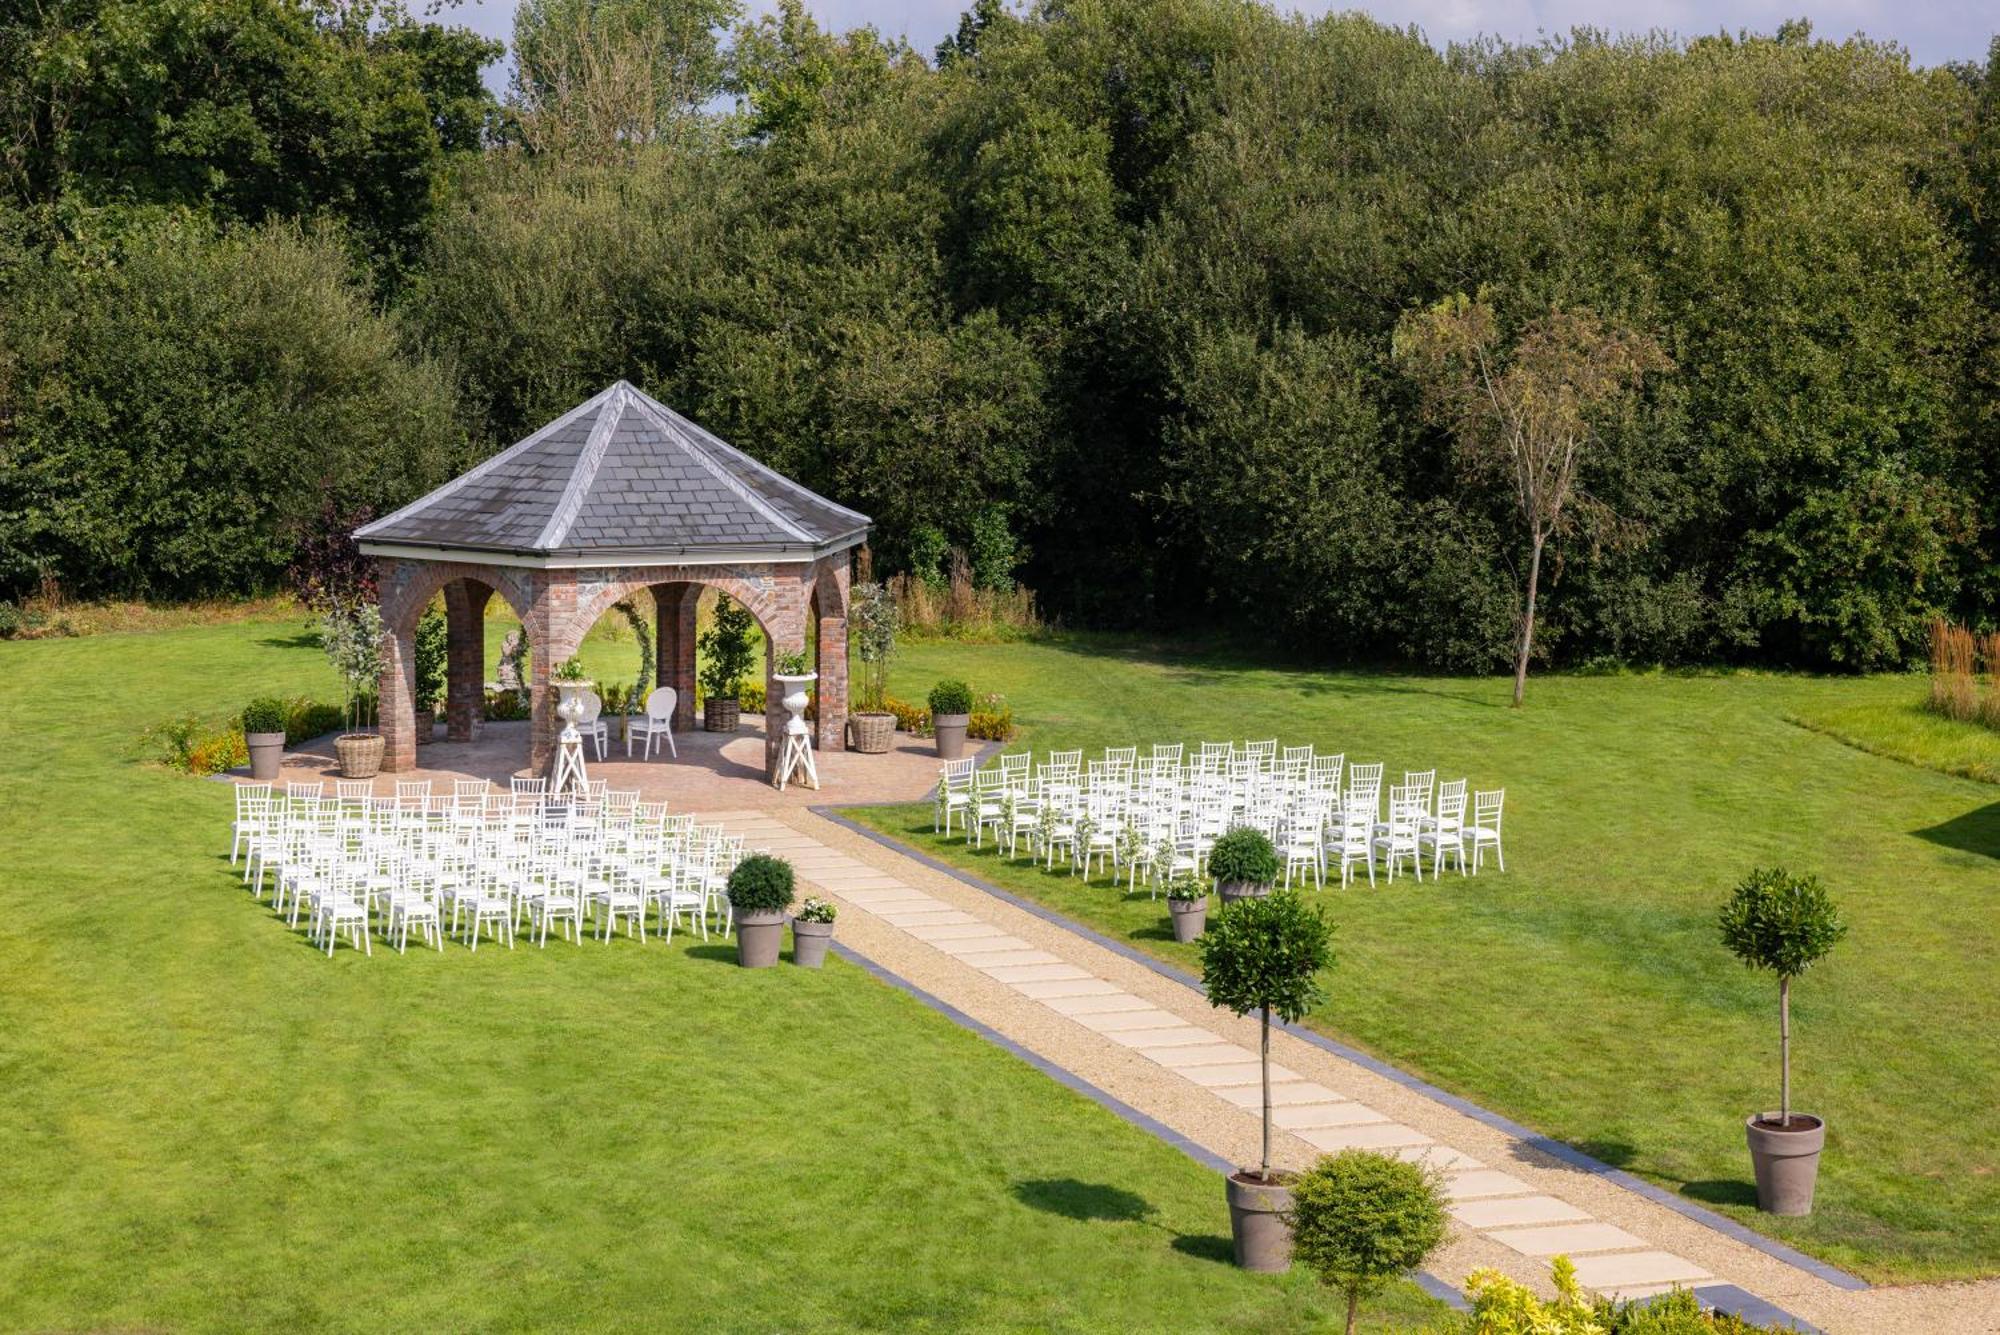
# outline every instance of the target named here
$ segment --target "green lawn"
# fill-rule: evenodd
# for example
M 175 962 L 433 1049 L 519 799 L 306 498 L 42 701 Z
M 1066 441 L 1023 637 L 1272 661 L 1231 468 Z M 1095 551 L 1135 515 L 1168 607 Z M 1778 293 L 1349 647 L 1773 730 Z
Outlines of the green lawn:
M 5 857 L 0 879 L 0 1329 L 391 1329 L 1305 1329 L 1325 1326 L 1333 1307 L 1307 1277 L 1251 1278 L 1226 1265 L 1227 1214 L 1215 1175 L 856 968 L 742 972 L 726 946 L 639 944 L 323 958 L 243 893 L 222 859 L 230 791 L 135 760 L 131 739 L 161 718 L 187 711 L 218 714 L 263 691 L 332 693 L 332 681 L 293 623 L 263 623 L 0 646 Z M 1382 1310 L 1408 1324 L 1440 1309 L 1405 1287 Z
M 1339 927 L 1331 996 L 1312 1022 L 1420 1075 L 1878 1282 L 2000 1274 L 2000 797 L 1993 787 L 1868 754 L 1788 720 L 1828 716 L 1891 718 L 1924 691 L 1920 678 L 1818 679 L 1755 674 L 1562 676 L 1531 680 L 1525 710 L 1507 709 L 1507 682 L 1280 670 L 1120 640 L 1073 638 L 1031 645 L 907 645 L 891 688 L 912 700 L 944 674 L 1007 694 L 1034 748 L 1274 736 L 1505 789 L 1508 873 L 1326 894 Z M 1823 874 L 1853 922 L 1849 941 L 1795 989 L 1794 1081 L 1798 1105 L 1831 1119 L 1816 1214 L 1785 1222 L 1756 1213 L 1741 1119 L 1776 1102 L 1775 983 L 1738 966 L 1717 944 L 1713 911 L 1744 871 L 1771 862 Z M 955 839 L 940 851 L 982 875 L 1190 968 L 1196 955 L 1171 941 L 1162 904 L 967 850 Z M 866 811 L 874 826 L 935 850 L 927 807 Z M 1991 735 L 1976 729 L 1953 744 L 1989 748 Z

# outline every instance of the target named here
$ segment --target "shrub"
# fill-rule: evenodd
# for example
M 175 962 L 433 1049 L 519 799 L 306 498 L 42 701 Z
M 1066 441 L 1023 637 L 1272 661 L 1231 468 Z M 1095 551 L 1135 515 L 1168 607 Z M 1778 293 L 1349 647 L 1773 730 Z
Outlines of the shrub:
M 837 915 L 837 907 L 829 900 L 818 897 L 807 897 L 795 917 L 795 921 L 814 923 L 833 923 Z
M 752 614 L 738 602 L 726 595 L 718 597 L 712 624 L 698 635 L 698 646 L 703 658 L 698 681 L 709 697 L 726 698 L 738 693 L 744 676 L 751 666 L 751 633 L 754 622 Z
M 204 776 L 248 764 L 247 749 L 238 719 L 217 725 L 193 716 L 185 716 L 162 725 L 153 732 L 161 762 L 182 772 Z
M 0 599 L 0 639 L 11 639 L 19 634 L 23 627 L 23 616 L 19 609 L 11 602 Z
M 765 853 L 754 853 L 744 858 L 729 875 L 726 890 L 732 905 L 738 913 L 779 912 L 791 905 L 795 897 L 795 875 L 791 864 L 785 860 Z
M 946 679 L 938 682 L 932 687 L 928 697 L 929 712 L 933 720 L 942 715 L 968 715 L 972 712 L 973 698 L 969 685 L 960 680 Z
M 418 622 L 414 633 L 415 689 L 414 707 L 437 709 L 443 702 L 446 694 L 449 635 L 446 615 L 440 607 L 432 606 L 426 610 Z
M 1191 873 L 1182 872 L 1170 879 L 1166 886 L 1166 897 L 1171 900 L 1189 902 L 1206 900 L 1209 893 L 1209 883 L 1204 879 Z
M 278 733 L 286 731 L 288 710 L 282 701 L 271 697 L 258 697 L 246 706 L 241 717 L 241 726 L 244 733 Z
M 315 702 L 304 696 L 291 702 L 287 708 L 285 726 L 287 744 L 292 745 L 333 732 L 341 726 L 344 712 L 340 706 Z
M 1201 939 L 1204 985 L 1211 1004 L 1241 1015 L 1258 1012 L 1261 1024 L 1260 1062 L 1264 1066 L 1261 1177 L 1270 1178 L 1271 1112 L 1268 1075 L 1270 1018 L 1274 1011 L 1286 1022 L 1296 1022 L 1324 996 L 1317 975 L 1332 962 L 1330 922 L 1295 893 L 1281 890 L 1269 896 L 1240 900 L 1225 908 Z
M 1209 872 L 1218 884 L 1239 883 L 1268 884 L 1275 880 L 1280 870 L 1276 852 L 1269 838 L 1260 831 L 1249 827 L 1238 827 L 1227 832 L 1215 841 L 1209 856 Z
M 1540 1300 L 1529 1288 L 1492 1269 L 1477 1269 L 1467 1278 L 1465 1292 L 1473 1310 L 1441 1327 L 1441 1335 L 1780 1335 L 1776 1328 L 1759 1326 L 1732 1315 L 1706 1311 L 1691 1290 L 1677 1289 L 1657 1297 L 1616 1304 L 1606 1299 L 1589 1300 L 1582 1296 L 1570 1259 L 1562 1255 L 1554 1258 L 1552 1278 L 1558 1293 L 1552 1301 Z
M 1322 1159 L 1295 1183 L 1288 1221 L 1293 1231 L 1295 1259 L 1304 1262 L 1324 1284 L 1343 1293 L 1347 1299 L 1346 1332 L 1353 1335 L 1359 1301 L 1380 1292 L 1390 1280 L 1422 1265 L 1444 1240 L 1448 1225 L 1437 1171 L 1370 1151 L 1350 1150 Z
M 930 731 L 930 713 L 926 708 L 891 697 L 885 696 L 882 702 L 884 710 L 895 715 L 898 728 L 913 735 L 924 735 Z
M 1010 740 L 1014 731 L 1013 713 L 1004 697 L 995 692 L 981 697 L 968 718 L 968 736 L 975 739 L 999 741 Z
M 737 695 L 740 710 L 746 713 L 760 714 L 765 711 L 767 700 L 767 688 L 762 684 L 744 684 L 739 690 Z
M 1718 914 L 1722 943 L 1749 967 L 1767 969 L 1779 975 L 1781 1046 L 1781 1122 L 1789 1127 L 1789 993 L 1791 981 L 1831 951 L 1845 935 L 1847 927 L 1830 895 L 1815 876 L 1792 876 L 1782 869 L 1757 870 L 1740 883 Z

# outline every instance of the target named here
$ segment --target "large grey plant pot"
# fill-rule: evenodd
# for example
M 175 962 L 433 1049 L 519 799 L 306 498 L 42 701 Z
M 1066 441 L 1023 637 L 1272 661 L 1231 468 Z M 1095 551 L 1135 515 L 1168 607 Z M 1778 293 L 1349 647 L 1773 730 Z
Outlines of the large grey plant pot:
M 794 963 L 800 967 L 819 968 L 823 965 L 834 931 L 834 924 L 829 922 L 809 922 L 794 920 L 792 925 L 794 944 Z
M 969 714 L 934 715 L 932 723 L 937 755 L 942 759 L 953 760 L 961 758 L 964 752 L 969 721 Z
M 782 911 L 752 913 L 738 913 L 735 918 L 739 952 L 739 963 L 746 968 L 771 967 L 779 961 L 786 917 Z
M 1218 884 L 1218 894 L 1224 908 L 1241 899 L 1266 897 L 1272 892 L 1271 883 L 1243 882 L 1223 882 Z
M 1206 898 L 1199 900 L 1167 900 L 1175 941 L 1184 943 L 1192 941 L 1203 935 L 1208 905 Z
M 1285 1215 L 1292 1207 L 1293 1194 L 1288 1186 L 1247 1180 L 1244 1172 L 1229 1175 L 1226 1182 L 1236 1262 L 1240 1268 L 1259 1273 L 1280 1273 L 1289 1270 L 1293 1243 L 1292 1232 Z
M 249 758 L 252 779 L 261 782 L 271 782 L 278 779 L 286 735 L 282 732 L 246 734 L 245 740 Z
M 1825 1140 L 1824 1120 L 1808 1114 L 1793 1113 L 1791 1130 L 1780 1129 L 1773 1114 L 1754 1116 L 1746 1120 L 1746 1133 L 1752 1160 L 1760 1209 L 1779 1216 L 1805 1216 L 1811 1212 L 1819 1157 Z

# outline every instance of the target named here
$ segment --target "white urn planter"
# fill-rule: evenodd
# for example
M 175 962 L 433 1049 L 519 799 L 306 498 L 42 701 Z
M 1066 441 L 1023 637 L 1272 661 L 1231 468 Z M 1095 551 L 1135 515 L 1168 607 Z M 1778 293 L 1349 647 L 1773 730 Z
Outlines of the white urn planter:
M 805 786 L 815 789 L 819 787 L 811 743 L 810 728 L 803 716 L 809 701 L 808 687 L 817 679 L 817 673 L 789 674 L 773 674 L 773 681 L 785 690 L 780 702 L 789 714 L 784 726 L 785 737 L 778 770 L 777 786 L 782 790 L 794 776 Z
M 588 712 L 583 695 L 594 688 L 594 682 L 587 680 L 555 680 L 559 696 L 556 713 L 565 723 L 558 737 L 554 773 L 548 789 L 553 796 L 572 788 L 582 792 L 586 783 L 582 738 L 577 726 Z

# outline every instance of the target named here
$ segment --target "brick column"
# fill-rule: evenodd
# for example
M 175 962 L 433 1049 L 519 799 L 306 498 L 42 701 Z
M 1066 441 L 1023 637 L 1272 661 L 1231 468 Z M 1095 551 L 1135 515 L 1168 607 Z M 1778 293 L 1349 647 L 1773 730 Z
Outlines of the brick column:
M 385 740 L 381 770 L 386 773 L 404 772 L 414 768 L 416 759 L 416 733 L 414 715 L 416 680 L 413 625 L 396 630 L 385 630 L 381 647 L 381 667 L 378 681 L 379 731 Z
M 656 684 L 674 689 L 677 693 L 674 720 L 675 731 L 684 733 L 696 728 L 696 616 L 702 585 L 682 582 L 651 585 L 656 607 Z
M 446 715 L 448 740 L 467 743 L 476 739 L 483 716 L 485 652 L 484 613 L 493 589 L 472 579 L 459 579 L 444 585 L 448 632 L 447 695 Z
M 845 552 L 827 559 L 819 577 L 814 606 L 817 615 L 813 626 L 817 673 L 817 719 L 815 744 L 821 752 L 844 751 L 849 702 L 847 604 L 849 572 L 848 557 Z
M 535 570 L 531 580 L 532 597 L 526 627 L 531 664 L 530 689 L 532 702 L 529 765 L 532 774 L 546 774 L 552 765 L 561 724 L 555 708 L 559 696 L 551 684 L 554 667 L 576 653 L 582 635 L 589 627 L 577 627 L 578 586 L 576 572 L 565 570 Z

